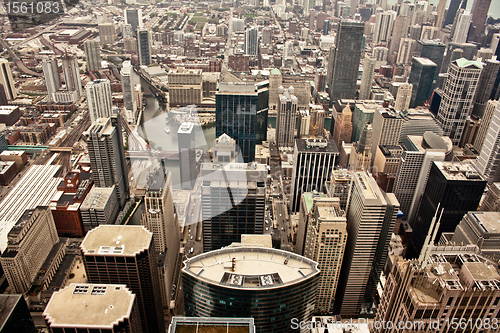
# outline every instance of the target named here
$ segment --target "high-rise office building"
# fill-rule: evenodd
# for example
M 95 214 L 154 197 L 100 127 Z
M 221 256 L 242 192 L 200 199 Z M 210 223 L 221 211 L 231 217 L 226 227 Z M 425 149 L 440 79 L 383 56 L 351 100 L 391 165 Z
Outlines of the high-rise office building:
M 494 86 L 496 79 L 500 70 L 500 61 L 493 59 L 487 59 L 484 63 L 477 85 L 476 90 L 473 101 L 474 105 L 473 106 L 472 114 L 478 117 L 483 118 L 487 103 L 490 99 Z
M 48 326 L 52 332 L 91 332 L 100 330 L 104 332 L 124 332 L 137 333 L 142 332 L 136 299 L 137 298 L 128 287 L 122 284 L 100 284 L 72 283 L 65 288 L 55 292 L 48 303 L 43 314 Z
M 315 191 L 323 192 L 324 183 L 329 179 L 339 152 L 333 140 L 319 139 L 309 138 L 311 139 L 299 139 L 295 140 L 292 177 L 292 182 L 289 202 L 291 211 L 296 212 L 299 210 L 300 200 L 302 193 Z
M 366 123 L 360 136 L 359 141 L 355 142 L 353 145 L 349 159 L 348 169 L 354 171 L 358 171 L 369 170 L 371 165 L 372 157 L 371 151 L 371 147 L 373 139 L 373 125 L 370 123 Z
M 127 120 L 130 124 L 135 124 L 136 120 L 136 115 L 138 108 L 136 95 L 135 88 L 136 88 L 134 83 L 132 74 L 133 68 L 130 61 L 124 61 L 122 65 L 123 66 L 121 70 L 123 99 Z
M 353 185 L 347 219 L 347 229 L 348 237 L 335 300 L 336 310 L 342 315 L 356 315 L 360 313 L 362 303 L 371 298 L 387 258 L 389 242 L 399 208 L 399 204 L 393 193 L 386 194 L 379 188 L 372 176 L 364 172 L 355 172 L 353 176 Z
M 402 127 L 401 134 L 399 141 L 399 145 L 403 145 L 406 139 L 409 135 L 413 135 L 422 136 L 427 130 L 441 136 L 444 134 L 439 124 L 435 118 L 433 113 L 428 110 L 424 108 L 419 108 L 415 109 L 409 109 L 398 113 L 403 118 L 404 122 Z
M 184 189 L 192 189 L 196 180 L 196 151 L 195 134 L 194 123 L 190 122 L 183 122 L 177 131 L 178 137 L 178 146 L 180 166 L 181 186 Z
M 142 226 L 120 225 L 101 225 L 87 233 L 80 246 L 83 257 L 87 279 L 92 284 L 124 284 L 136 297 L 142 332 L 165 332 L 165 326 L 160 295 L 160 288 L 153 237 L 152 233 Z
M 388 43 L 392 34 L 392 30 L 394 23 L 395 18 L 396 20 L 397 13 L 393 11 L 380 11 L 376 13 L 376 19 L 374 31 L 373 36 L 373 44 L 384 43 Z
M 409 83 L 413 85 L 412 97 L 410 103 L 410 107 L 423 106 L 427 102 L 431 95 L 434 76 L 437 69 L 437 65 L 429 59 L 425 58 L 414 57 L 412 61 L 411 71 L 409 79 Z
M 116 186 L 108 187 L 99 187 L 93 186 L 80 207 L 83 225 L 85 233 L 100 225 L 107 224 L 114 224 L 116 220 L 119 210 L 118 200 Z
M 294 93 L 293 87 L 289 87 L 288 89 L 284 89 L 280 92 L 279 97 L 277 117 L 276 128 L 276 142 L 279 147 L 293 147 L 295 138 L 295 127 L 297 115 L 297 104 L 298 100 Z
M 100 43 L 106 45 L 111 45 L 115 42 L 116 38 L 116 33 L 114 23 L 100 23 L 99 25 L 98 23 L 99 35 Z
M 1 255 L 0 260 L 3 269 L 9 285 L 15 293 L 25 293 L 29 291 L 40 269 L 51 252 L 55 244 L 59 242 L 56 226 L 51 211 L 47 207 L 41 206 L 35 209 L 26 210 L 13 227 L 8 234 L 8 245 Z
M 362 50 L 364 23 L 351 20 L 342 20 L 338 25 L 335 46 L 330 48 L 328 64 L 328 90 L 330 98 L 330 103 L 333 104 L 336 100 L 344 98 L 354 98 L 356 90 L 356 84 L 359 68 L 360 59 Z
M 448 70 L 448 75 L 443 88 L 444 95 L 438 111 L 437 118 L 445 135 L 449 136 L 455 145 L 459 143 L 465 126 L 466 118 L 472 113 L 472 102 L 483 64 L 479 61 L 470 61 L 464 58 L 452 62 Z
M 355 104 L 353 113 L 352 122 L 353 126 L 351 142 L 357 142 L 359 139 L 364 128 L 367 123 L 372 123 L 373 121 L 374 114 L 381 104 L 377 104 L 370 101 L 361 101 Z
M 401 85 L 400 85 L 398 89 L 395 103 L 394 108 L 397 111 L 401 111 L 408 110 L 410 105 L 413 87 L 413 85 L 409 83 L 405 83 Z
M 147 66 L 151 64 L 151 45 L 152 41 L 150 29 L 138 29 L 137 32 L 138 51 L 139 63 L 142 66 Z
M 203 86 L 202 69 L 187 69 L 183 67 L 176 67 L 178 68 L 172 69 L 168 72 L 169 92 L 169 102 L 170 106 L 180 106 L 197 105 L 201 104 L 203 96 Z
M 459 8 L 460 7 L 464 9 L 465 9 L 467 2 L 467 0 L 451 0 L 449 5 L 447 11 L 442 27 L 444 27 L 447 25 L 453 24 L 456 15 Z
M 371 149 L 372 158 L 371 163 L 373 163 L 377 149 L 378 145 L 397 145 L 399 141 L 401 133 L 403 122 L 404 122 L 400 115 L 392 109 L 386 108 L 378 108 L 374 115 L 373 124 L 373 135 L 370 149 Z
M 394 192 L 401 206 L 401 210 L 403 213 L 403 219 L 412 223 L 419 203 L 427 182 L 431 166 L 433 161 L 444 161 L 448 153 L 451 152 L 452 146 L 450 141 L 447 142 L 444 137 L 439 136 L 432 132 L 425 132 L 423 136 L 408 136 L 403 144 L 403 151 L 400 165 L 398 169 L 394 186 Z
M 38 331 L 34 324 L 33 320 L 23 295 L 15 294 L 2 294 L 0 297 L 0 306 L 3 310 L 0 316 L 1 327 L 0 328 L 0 333 L 9 333 L 13 332 L 20 333 L 36 333 Z
M 446 49 L 446 54 L 443 58 L 441 66 L 441 73 L 447 73 L 447 72 L 452 61 L 462 58 L 462 57 L 468 60 L 474 60 L 477 52 L 477 48 L 476 44 L 470 43 L 462 43 L 448 42 Z
M 109 117 L 113 114 L 113 109 L 111 91 L 111 85 L 109 79 L 97 79 L 99 80 L 90 81 L 85 87 L 90 117 L 91 121 L 93 122 L 100 118 L 104 118 Z
M 500 181 L 500 103 L 496 103 L 496 108 L 493 112 L 489 126 L 484 139 L 484 142 L 480 151 L 480 154 L 476 161 L 476 166 L 478 170 L 488 182 L 489 184 Z
M 486 107 L 483 116 L 482 116 L 480 125 L 473 145 L 476 150 L 480 152 L 482 149 L 486 135 L 490 127 L 491 122 L 496 108 L 499 102 L 494 100 L 490 100 L 486 103 Z
M 339 199 L 328 198 L 331 202 L 317 205 L 314 210 L 310 212 L 310 216 L 307 227 L 305 241 L 304 256 L 318 262 L 318 269 L 321 271 L 318 286 L 315 313 L 329 314 L 332 313 L 332 308 L 345 249 L 347 239 L 346 222 L 346 218 L 340 208 Z
M 109 187 L 116 186 L 119 206 L 123 207 L 125 202 L 129 195 L 129 184 L 128 180 L 121 126 L 119 119 L 119 115 L 115 115 L 108 118 L 100 118 L 93 122 L 89 129 L 83 133 L 86 139 L 94 182 L 96 187 Z
M 79 98 L 83 93 L 83 91 L 78 62 L 76 56 L 66 54 L 61 57 L 62 63 L 63 73 L 67 91 L 76 91 Z
M 407 255 L 408 258 L 414 258 L 418 257 L 424 245 L 427 234 L 432 231 L 430 228 L 433 217 L 437 214 L 440 219 L 439 227 L 435 239 L 440 239 L 442 232 L 453 232 L 465 214 L 469 211 L 476 211 L 478 206 L 486 185 L 486 181 L 476 171 L 472 165 L 467 162 L 433 162 L 431 168 L 428 179 L 414 222 L 412 226 L 413 230 L 408 248 Z
M 265 82 L 260 84 L 246 83 L 219 83 L 216 95 L 216 136 L 218 137 L 224 133 L 235 139 L 245 162 L 250 162 L 255 160 L 255 145 L 262 141 L 265 136 L 264 131 L 267 131 L 267 113 L 269 102 L 269 84 Z
M 470 13 L 466 11 L 464 11 L 464 12 L 460 14 L 458 19 L 456 28 L 454 32 L 453 39 L 454 43 L 464 43 L 466 42 L 472 18 Z
M 436 9 L 437 15 L 437 19 L 435 22 L 435 27 L 439 29 L 440 29 L 443 27 L 443 23 L 445 18 L 445 15 L 447 0 L 440 0 Z
M 143 26 L 142 17 L 142 9 L 133 9 L 129 8 L 124 10 L 125 23 L 131 25 L 132 31 L 132 32 L 136 32 L 137 29 L 142 27 Z
M 413 55 L 414 54 L 414 50 L 416 46 L 416 40 L 409 38 L 402 38 L 399 46 L 396 63 L 400 64 L 407 65 L 411 64 Z
M 256 27 L 248 28 L 245 32 L 245 54 L 252 55 L 256 56 L 258 53 L 258 45 L 259 47 L 258 38 L 258 31 Z
M 123 31 L 122 34 L 124 39 L 132 38 L 133 36 L 132 24 L 124 23 L 122 26 Z
M 489 9 L 491 4 L 491 0 L 474 0 L 471 11 L 472 17 L 471 29 L 469 37 L 469 40 L 474 41 L 480 41 L 480 38 L 484 36 L 485 27 Z
M 377 62 L 376 58 L 366 55 L 364 60 L 363 67 L 363 71 L 360 88 L 359 95 L 359 100 L 370 99 L 371 93 L 375 68 Z
M 339 115 L 335 121 L 335 124 L 333 137 L 334 141 L 338 147 L 342 145 L 342 142 L 349 143 L 351 142 L 352 132 L 353 128 L 352 127 L 352 113 L 350 105 L 347 105 L 342 111 L 341 115 Z
M 441 41 L 437 40 L 418 40 L 415 46 L 414 57 L 425 58 L 429 59 L 436 64 L 437 68 L 434 76 L 434 80 L 437 80 L 443 61 L 446 46 Z
M 279 87 L 282 86 L 282 77 L 281 73 L 279 69 L 275 68 L 271 70 L 269 77 L 269 109 L 272 110 L 277 110 L 278 106 L 279 96 Z
M 61 87 L 61 83 L 59 74 L 58 69 L 57 59 L 54 57 L 43 58 L 42 65 L 43 71 L 47 89 L 47 98 L 50 103 L 54 100 L 54 93 L 58 91 Z
M 83 43 L 86 60 L 87 68 L 88 71 L 96 71 L 101 69 L 101 65 L 100 46 L 98 41 L 94 40 L 88 40 Z
M 410 23 L 410 17 L 406 15 L 400 15 L 395 18 L 392 36 L 391 36 L 390 40 L 389 55 L 389 63 L 394 64 L 397 58 L 397 54 L 401 44 L 401 40 L 407 37 L 407 35 Z
M 464 329 L 453 329 L 454 331 L 485 332 L 492 332 L 497 331 L 496 324 L 493 330 L 491 323 L 495 323 L 499 315 L 500 288 L 497 281 L 500 277 L 492 262 L 470 251 L 452 249 L 448 251 L 442 247 L 434 247 L 428 259 L 421 263 L 414 261 L 403 260 L 399 257 L 394 258 L 392 270 L 388 276 L 374 322 L 409 323 L 419 323 L 407 331 L 426 331 L 443 332 L 452 330 L 451 322 L 456 322 L 460 318 L 461 323 L 487 323 L 488 328 L 482 330 L 483 326 L 468 326 Z M 371 330 L 372 333 L 384 333 L 395 331 L 386 327 L 378 327 Z
M 2 84 L 5 90 L 6 95 L 8 100 L 13 100 L 17 98 L 17 91 L 15 87 L 15 83 L 12 74 L 9 62 L 7 59 L 1 58 L 0 59 L 0 84 Z
M 318 264 L 312 260 L 290 252 L 271 248 L 252 246 L 233 246 L 201 254 L 186 260 L 182 272 L 185 310 L 186 316 L 193 317 L 253 317 L 258 332 L 267 333 L 289 333 L 295 318 L 298 322 L 310 320 L 313 314 L 319 276 Z M 213 265 L 207 265 L 200 269 L 200 265 L 209 258 L 215 260 Z M 202 306 L 207 303 L 211 306 Z
M 339 169 L 341 170 L 335 170 L 332 172 L 331 179 L 327 184 L 327 192 L 330 197 L 339 198 L 340 209 L 344 210 L 344 213 L 348 211 L 350 201 L 350 197 L 352 186 L 352 177 L 353 173 L 346 170 Z

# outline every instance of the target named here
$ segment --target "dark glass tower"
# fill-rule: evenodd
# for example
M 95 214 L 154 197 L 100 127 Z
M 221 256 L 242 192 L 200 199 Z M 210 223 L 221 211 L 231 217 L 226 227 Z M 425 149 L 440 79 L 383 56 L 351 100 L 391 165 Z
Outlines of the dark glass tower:
M 0 295 L 0 333 L 36 333 L 37 331 L 33 322 L 32 316 L 22 295 L 14 294 L 9 295 Z
M 467 0 L 451 0 L 448 9 L 445 19 L 443 23 L 443 27 L 450 24 L 453 24 L 456 14 L 459 8 L 459 7 L 465 9 L 467 4 Z
M 443 232 L 454 232 L 456 227 L 468 211 L 476 211 L 478 206 L 486 185 L 486 181 L 480 176 L 470 164 L 458 162 L 433 162 L 426 187 L 418 208 L 415 221 L 412 226 L 413 231 L 408 248 L 407 258 L 414 258 L 418 257 L 428 234 L 432 219 L 436 212 L 438 204 L 440 204 L 440 210 L 444 209 L 435 241 L 439 240 Z
M 472 19 L 471 26 L 468 38 L 471 41 L 479 41 L 479 39 L 484 33 L 486 20 L 488 13 L 492 0 L 475 0 L 471 9 Z M 498 5 L 498 2 L 494 2 Z
M 332 104 L 339 99 L 345 98 L 350 99 L 355 98 L 356 88 L 356 83 L 358 75 L 360 60 L 362 49 L 363 39 L 364 23 L 351 20 L 343 20 L 338 25 L 335 46 L 331 46 L 328 67 L 328 90 L 330 97 L 330 103 Z
M 442 42 L 438 41 L 430 40 L 419 40 L 415 47 L 414 57 L 426 58 L 431 60 L 436 64 L 437 68 L 434 75 L 434 80 L 437 80 L 443 60 L 445 50 L 445 46 Z
M 264 84 L 256 84 L 220 83 L 216 95 L 216 136 L 218 137 L 224 133 L 235 139 L 237 145 L 238 145 L 243 156 L 244 162 L 251 162 L 255 160 L 255 145 L 265 140 L 267 136 L 263 133 L 267 126 L 267 114 L 269 94 L 268 82 Z
M 433 80 L 437 67 L 436 63 L 426 58 L 422 58 L 414 57 L 412 61 L 411 74 L 410 72 L 409 83 L 413 84 L 412 97 L 411 95 L 410 107 L 413 108 L 417 106 L 423 106 L 431 95 Z

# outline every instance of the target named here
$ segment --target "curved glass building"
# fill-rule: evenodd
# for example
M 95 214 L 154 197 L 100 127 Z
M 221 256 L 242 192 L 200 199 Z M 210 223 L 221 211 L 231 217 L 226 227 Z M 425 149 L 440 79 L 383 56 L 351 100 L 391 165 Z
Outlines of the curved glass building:
M 256 330 L 261 333 L 296 332 L 292 327 L 298 326 L 292 324 L 311 320 L 314 309 L 319 275 L 319 271 L 316 262 L 302 256 L 286 251 L 268 248 L 249 246 L 228 247 L 198 255 L 186 260 L 182 273 L 184 292 L 185 312 L 186 316 L 201 317 L 253 317 L 255 322 Z

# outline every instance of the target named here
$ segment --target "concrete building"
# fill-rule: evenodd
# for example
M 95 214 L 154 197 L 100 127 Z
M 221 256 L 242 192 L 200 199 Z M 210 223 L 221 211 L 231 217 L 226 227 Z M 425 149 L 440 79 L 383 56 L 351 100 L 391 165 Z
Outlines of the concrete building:
M 0 84 L 3 85 L 5 92 L 6 95 L 8 100 L 13 100 L 17 98 L 17 91 L 15 87 L 15 83 L 12 74 L 10 65 L 8 60 L 3 58 L 0 58 Z
M 91 121 L 93 122 L 100 118 L 105 118 L 110 117 L 113 113 L 113 108 L 111 92 L 111 85 L 109 79 L 101 79 L 88 82 L 85 88 L 88 104 Z
M 202 69 L 187 69 L 182 67 L 178 67 L 175 69 L 171 69 L 168 74 L 169 94 L 169 102 L 171 106 L 185 106 L 194 104 L 197 105 L 201 104 L 203 91 L 202 84 Z
M 443 132 L 437 121 L 432 113 L 428 109 L 424 108 L 419 108 L 415 109 L 410 109 L 399 112 L 399 114 L 403 120 L 403 125 L 401 131 L 401 135 L 398 143 L 402 146 L 406 139 L 409 135 L 413 135 L 422 136 L 427 130 L 441 136 L 443 135 Z
M 416 41 L 414 39 L 408 38 L 402 38 L 400 42 L 396 63 L 406 65 L 410 65 L 412 61 L 412 59 L 416 45 Z
M 380 108 L 374 113 L 373 126 L 373 136 L 371 144 L 371 153 L 372 157 L 371 164 L 375 160 L 375 156 L 379 145 L 397 145 L 400 137 L 402 128 L 404 121 L 399 114 L 392 109 L 386 108 Z
M 330 181 L 327 181 L 327 192 L 329 197 L 339 198 L 340 209 L 346 212 L 348 211 L 352 186 L 352 172 L 346 171 L 348 170 L 333 170 Z
M 80 207 L 83 225 L 85 233 L 100 225 L 110 224 L 114 224 L 118 214 L 119 208 L 116 186 L 108 187 L 99 187 L 93 186 Z
M 488 103 L 492 98 L 491 97 L 492 92 L 493 92 L 497 77 L 500 70 L 500 61 L 493 59 L 489 59 L 484 61 L 483 68 L 479 77 L 473 101 L 474 105 L 473 106 L 472 115 L 482 118 L 484 118 L 484 114 Z
M 214 144 L 212 148 L 212 159 L 214 163 L 222 163 L 239 162 L 243 162 L 242 157 L 238 155 L 237 147 L 234 139 L 233 139 L 226 134 L 222 134 L 222 135 L 214 140 Z
M 401 157 L 403 152 L 403 148 L 398 145 L 379 145 L 376 152 L 373 165 L 372 174 L 377 173 L 383 173 L 392 178 L 396 176 L 399 168 L 400 163 L 402 162 Z
M 474 143 L 474 147 L 477 151 L 481 151 L 491 124 L 494 114 L 499 102 L 495 100 L 488 100 L 484 111 Z
M 142 332 L 141 327 L 136 299 L 137 298 L 125 284 L 100 284 L 72 283 L 65 288 L 55 292 L 52 296 L 43 313 L 45 319 L 49 328 L 54 332 L 72 331 L 91 332 L 94 330 L 99 330 L 113 332 L 123 332 L 138 333 Z
M 116 33 L 114 23 L 99 23 L 98 26 L 100 43 L 104 45 L 113 45 L 116 39 Z
M 10 183 L 15 177 L 18 171 L 18 167 L 17 169 L 16 164 L 14 161 L 6 161 L 8 162 L 1 161 L 0 164 L 0 185 L 3 186 L 8 186 Z
M 266 195 L 267 169 L 265 165 L 253 163 L 229 163 L 225 164 L 203 163 L 200 170 L 201 184 L 201 194 L 203 226 L 203 246 L 205 252 L 218 249 L 239 241 L 242 234 L 263 234 Z
M 305 241 L 304 256 L 317 262 L 320 272 L 317 295 L 315 313 L 322 313 L 327 314 L 332 313 L 333 307 L 333 300 L 335 296 L 347 239 L 346 220 L 344 213 L 340 208 L 339 198 L 335 198 L 329 204 L 321 205 L 316 205 L 315 209 L 310 212 L 310 217 L 308 221 Z
M 21 118 L 22 114 L 20 107 L 15 105 L 1 105 L 0 108 L 0 123 L 4 124 L 7 126 L 11 126 L 13 125 Z
M 487 211 L 500 212 L 500 183 L 496 182 L 491 184 L 490 185 L 482 201 L 481 206 L 481 210 L 483 211 Z
M 151 64 L 151 42 L 152 44 L 151 31 L 148 29 L 144 29 L 140 28 L 142 29 L 137 29 L 137 38 L 138 46 L 137 51 L 138 49 L 139 64 L 142 66 L 147 66 Z
M 42 206 L 35 209 L 26 210 L 9 232 L 8 237 L 9 241 L 6 250 L 1 253 L 0 261 L 9 285 L 15 293 L 24 293 L 28 292 L 40 269 L 52 250 L 55 244 L 59 242 L 56 227 L 50 209 Z
M 61 57 L 62 62 L 63 74 L 66 87 L 66 90 L 73 91 L 77 92 L 77 96 L 80 97 L 83 93 L 82 83 L 80 75 L 80 71 L 78 63 L 76 56 L 66 54 Z
M 119 207 L 123 207 L 129 195 L 129 184 L 125 159 L 125 155 L 122 136 L 121 127 L 118 117 L 120 117 L 115 115 L 110 118 L 101 118 L 92 123 L 89 129 L 83 133 L 86 139 L 93 176 L 96 187 L 109 187 L 116 186 Z
M 275 68 L 271 70 L 269 77 L 269 110 L 277 110 L 278 106 L 279 98 L 279 87 L 282 86 L 282 75 L 280 70 Z
M 46 85 L 47 89 L 47 96 L 48 102 L 51 102 L 55 99 L 53 94 L 57 92 L 61 87 L 61 83 L 59 74 L 58 69 L 57 59 L 54 57 L 49 57 L 42 60 L 42 66 Z
M 478 170 L 485 178 L 489 184 L 500 181 L 500 127 L 500 104 L 496 103 L 497 105 L 492 115 L 489 123 L 489 127 L 486 133 L 483 144 L 480 151 L 480 154 L 476 161 L 476 166 Z
M 380 190 L 373 177 L 364 172 L 355 172 L 353 176 L 353 186 L 350 204 L 347 216 L 347 229 L 348 237 L 334 305 L 339 311 L 341 315 L 356 315 L 360 313 L 362 303 L 374 296 L 388 253 L 389 243 L 399 209 L 399 204 L 393 193 L 386 194 Z
M 185 309 L 186 316 L 193 317 L 253 317 L 257 332 L 268 333 L 272 332 L 286 333 L 290 332 L 290 318 L 297 318 L 298 322 L 309 320 L 314 310 L 319 276 L 318 264 L 307 258 L 290 252 L 259 246 L 234 246 L 204 253 L 186 260 L 182 272 Z M 199 266 L 209 258 L 214 261 L 214 265 Z M 199 306 L 202 304 L 210 304 L 210 306 Z
M 349 164 L 346 166 L 350 170 L 357 171 L 370 170 L 372 158 L 371 148 L 373 139 L 373 127 L 371 123 L 366 123 L 361 134 L 359 141 L 353 144 L 349 160 Z
M 339 152 L 333 140 L 319 139 L 308 138 L 310 139 L 299 139 L 295 140 L 291 189 L 289 202 L 291 211 L 296 213 L 299 209 L 300 199 L 303 193 L 315 190 L 322 193 L 325 182 L 329 179 Z
M 123 99 L 127 120 L 129 124 L 135 124 L 136 122 L 138 107 L 143 107 L 138 105 L 135 91 L 136 85 L 132 78 L 133 67 L 130 61 L 124 61 L 122 65 L 121 73 L 122 81 L 122 87 Z M 112 113 L 110 111 L 109 117 Z M 99 116 L 102 117 L 107 117 L 105 116 Z
M 355 104 L 352 119 L 352 135 L 351 142 L 356 142 L 360 139 L 361 133 L 363 129 L 367 123 L 372 123 L 374 118 L 374 114 L 379 107 L 380 109 L 381 105 L 377 104 L 372 101 L 361 101 Z
M 279 88 L 279 97 L 277 118 L 276 127 L 276 142 L 278 147 L 293 147 L 295 138 L 295 130 L 297 115 L 297 104 L 298 100 L 294 93 L 294 89 L 292 86 L 287 89 Z
M 469 34 L 469 41 L 480 41 L 484 35 L 486 19 L 487 18 L 489 9 L 492 1 L 490 0 L 478 0 L 474 2 L 471 10 L 472 20 L 471 24 L 473 28 L 471 30 Z
M 389 62 L 392 64 L 396 63 L 397 58 L 399 49 L 400 49 L 401 41 L 407 37 L 407 33 L 409 29 L 409 26 L 411 22 L 409 15 L 398 15 L 395 19 L 393 27 L 393 31 L 390 40 L 389 57 Z
M 338 116 L 335 120 L 335 124 L 333 136 L 334 141 L 338 147 L 344 142 L 349 143 L 351 142 L 352 133 L 353 129 L 352 120 L 352 113 L 350 105 L 347 105 L 342 111 L 341 115 Z
M 185 122 L 181 124 L 178 130 L 178 146 L 180 165 L 181 181 L 181 185 L 183 189 L 192 189 L 196 180 L 197 175 L 196 158 L 196 147 L 195 136 L 194 123 L 189 122 Z
M 83 43 L 86 60 L 87 68 L 88 71 L 97 71 L 101 69 L 101 63 L 100 46 L 98 41 L 94 40 L 88 40 Z
M 374 32 L 373 35 L 373 44 L 384 43 L 388 43 L 392 35 L 392 31 L 395 19 L 396 19 L 397 13 L 393 11 L 380 11 L 376 13 Z
M 376 66 L 377 60 L 376 58 L 366 55 L 364 60 L 363 67 L 363 72 L 362 76 L 360 89 L 359 94 L 359 99 L 362 100 L 370 98 L 373 82 L 374 72 Z
M 397 111 L 401 111 L 408 110 L 410 105 L 412 95 L 413 85 L 409 83 L 404 83 L 399 86 L 397 93 L 396 100 L 394 105 L 394 109 Z
M 457 25 L 454 32 L 453 37 L 453 42 L 458 43 L 464 43 L 466 42 L 472 18 L 470 12 L 465 11 L 465 12 L 459 14 Z
M 444 95 L 439 108 L 437 119 L 441 126 L 445 135 L 449 136 L 452 140 L 454 145 L 458 145 L 464 129 L 466 118 L 471 114 L 473 105 L 473 99 L 478 81 L 482 68 L 482 63 L 478 61 L 470 61 L 464 58 L 452 61 L 448 70 L 448 76 L 443 88 Z
M 156 256 L 154 248 L 153 234 L 143 226 L 102 225 L 88 232 L 80 246 L 84 261 L 86 274 L 90 284 L 125 284 L 130 291 L 135 294 L 141 324 L 143 332 L 165 332 L 165 323 L 163 317 L 159 279 L 157 274 L 156 261 Z
M 258 49 L 259 45 L 258 38 L 258 29 L 255 27 L 251 27 L 245 31 L 245 45 L 244 43 L 245 50 L 245 54 L 256 56 L 258 55 Z

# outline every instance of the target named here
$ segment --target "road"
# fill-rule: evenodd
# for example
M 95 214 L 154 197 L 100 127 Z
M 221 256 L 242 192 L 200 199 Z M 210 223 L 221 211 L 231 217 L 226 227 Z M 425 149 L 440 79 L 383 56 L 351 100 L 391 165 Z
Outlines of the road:
M 4 49 L 6 49 L 12 59 L 16 62 L 16 66 L 22 71 L 27 74 L 39 77 L 43 77 L 43 74 L 39 73 L 38 73 L 27 68 L 17 56 L 11 49 L 6 41 L 2 39 L 0 39 L 0 43 Z

